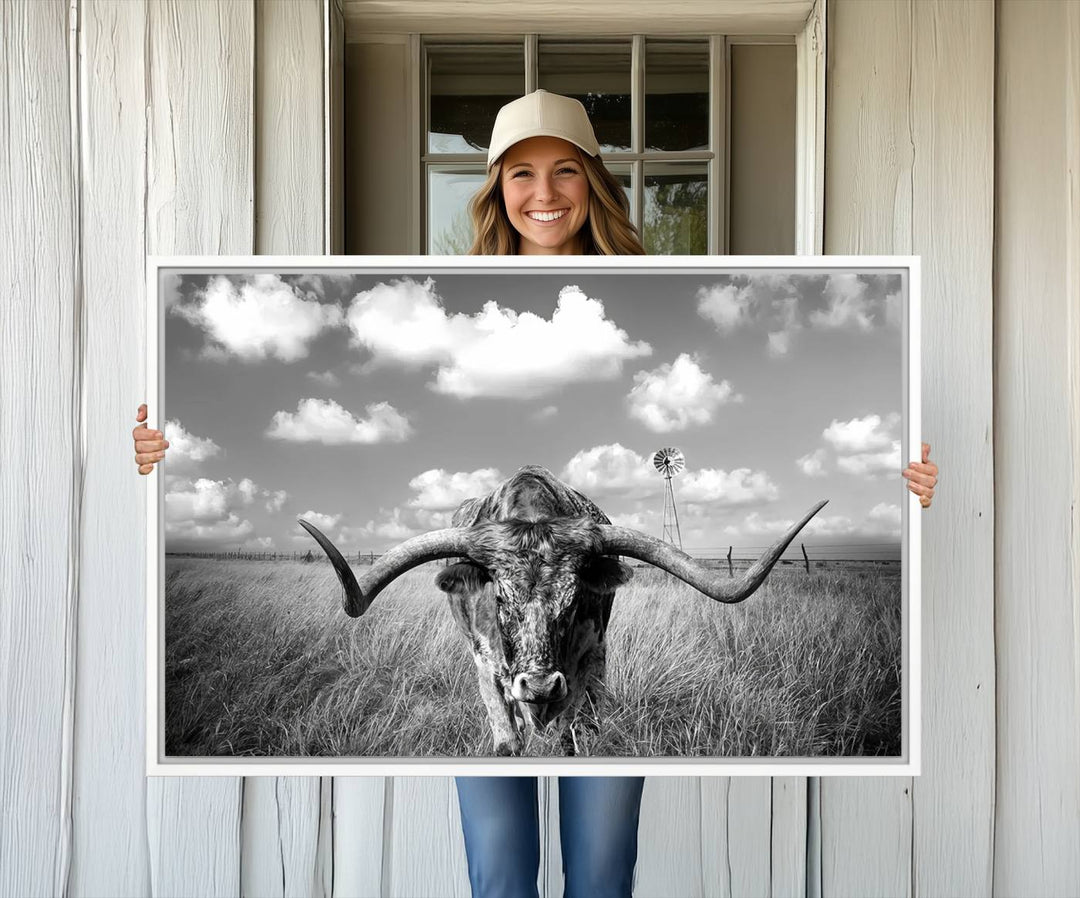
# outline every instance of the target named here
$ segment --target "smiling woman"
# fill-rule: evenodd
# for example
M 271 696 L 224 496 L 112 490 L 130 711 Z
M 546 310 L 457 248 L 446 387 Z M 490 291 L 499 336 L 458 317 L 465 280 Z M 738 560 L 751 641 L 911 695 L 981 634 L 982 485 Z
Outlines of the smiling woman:
M 503 106 L 496 119 L 488 153 L 488 178 L 468 205 L 475 233 L 470 255 L 644 255 L 637 230 L 629 219 L 629 204 L 622 186 L 600 160 L 598 144 L 583 105 L 571 98 L 538 90 Z

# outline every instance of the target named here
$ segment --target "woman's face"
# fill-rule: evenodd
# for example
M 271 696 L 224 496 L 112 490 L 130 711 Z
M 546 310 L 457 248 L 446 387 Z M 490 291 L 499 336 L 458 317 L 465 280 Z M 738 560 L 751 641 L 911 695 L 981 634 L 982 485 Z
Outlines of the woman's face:
M 567 141 L 555 137 L 539 136 L 523 140 L 510 147 L 503 156 L 500 180 L 503 199 L 510 222 L 521 237 L 518 252 L 523 255 L 542 254 L 579 254 L 581 245 L 579 233 L 588 217 L 589 186 L 577 147 Z

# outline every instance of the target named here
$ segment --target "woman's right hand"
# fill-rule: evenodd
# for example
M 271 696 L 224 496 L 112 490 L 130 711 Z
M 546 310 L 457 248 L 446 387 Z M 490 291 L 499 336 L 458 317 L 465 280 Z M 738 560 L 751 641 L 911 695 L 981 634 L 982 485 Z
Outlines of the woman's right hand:
M 164 458 L 166 448 L 170 443 L 163 438 L 162 432 L 148 429 L 144 422 L 133 429 L 132 433 L 134 440 L 135 460 L 139 467 L 139 473 L 144 475 L 149 473 L 153 470 L 155 462 Z M 145 422 L 147 415 L 147 406 L 144 402 L 139 407 L 136 417 L 136 421 Z

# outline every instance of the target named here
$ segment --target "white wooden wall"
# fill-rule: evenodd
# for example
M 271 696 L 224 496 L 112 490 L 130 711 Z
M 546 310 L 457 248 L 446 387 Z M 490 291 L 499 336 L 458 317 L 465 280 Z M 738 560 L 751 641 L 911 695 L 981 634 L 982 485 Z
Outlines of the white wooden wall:
M 337 0 L 152 0 L 5 0 L 0 17 L 4 114 L 0 119 L 0 720 L 0 896 L 467 896 L 468 888 L 453 781 L 447 778 L 151 779 L 143 777 L 144 480 L 135 473 L 129 436 L 144 387 L 143 253 L 323 253 L 340 247 L 341 162 L 329 140 L 343 32 Z M 830 253 L 911 253 L 923 256 L 924 427 L 943 472 L 939 495 L 924 520 L 924 775 L 917 779 L 649 779 L 642 800 L 637 896 L 1080 894 L 1080 3 L 829 0 L 825 250 Z M 543 883 L 550 898 L 561 895 L 555 784 L 544 781 Z

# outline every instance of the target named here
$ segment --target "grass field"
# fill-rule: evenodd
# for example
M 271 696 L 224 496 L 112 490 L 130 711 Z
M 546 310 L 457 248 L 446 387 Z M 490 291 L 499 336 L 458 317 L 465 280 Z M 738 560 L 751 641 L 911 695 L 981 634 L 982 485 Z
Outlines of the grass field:
M 490 733 L 477 687 L 475 667 L 441 593 L 432 585 L 437 566 L 423 565 L 395 581 L 360 619 L 348 619 L 340 608 L 341 589 L 329 563 L 266 562 L 166 557 L 166 753 L 170 756 L 258 756 L 469 757 L 493 755 Z M 901 588 L 898 565 L 830 568 L 808 574 L 801 567 L 777 567 L 753 597 L 734 607 L 715 603 L 661 571 L 644 566 L 617 595 L 608 634 L 606 693 L 595 711 L 595 727 L 575 729 L 581 755 L 611 757 L 707 756 L 711 757 L 899 755 L 901 719 Z M 557 738 L 532 739 L 523 754 L 536 757 L 563 755 Z

